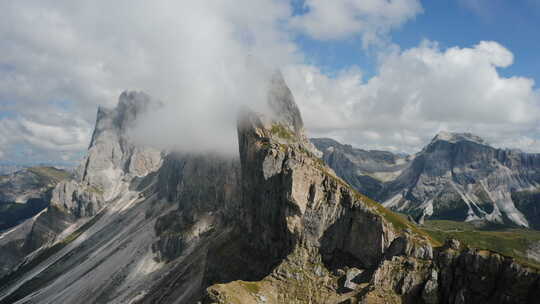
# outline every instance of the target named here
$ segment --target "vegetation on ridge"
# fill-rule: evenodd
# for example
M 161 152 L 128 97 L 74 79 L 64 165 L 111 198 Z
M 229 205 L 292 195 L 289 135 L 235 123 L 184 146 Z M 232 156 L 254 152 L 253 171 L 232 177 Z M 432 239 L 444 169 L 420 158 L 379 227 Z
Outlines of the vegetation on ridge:
M 281 124 L 277 123 L 273 124 L 270 130 L 271 134 L 279 137 L 286 140 L 293 140 L 295 136 L 294 135 L 290 130 Z
M 52 167 L 48 167 L 43 166 L 39 167 L 32 167 L 27 169 L 28 171 L 36 174 L 42 176 L 47 177 L 54 180 L 56 182 L 69 178 L 70 174 L 70 173 L 64 170 L 59 169 Z
M 540 269 L 540 261 L 529 258 L 528 251 L 536 244 L 539 258 L 540 256 L 540 231 L 526 229 L 508 228 L 498 228 L 480 229 L 468 222 L 460 222 L 445 220 L 430 220 L 425 222 L 424 230 L 428 232 L 432 238 L 442 243 L 446 238 L 453 238 L 458 240 L 463 244 L 473 248 L 495 252 L 502 254 L 502 255 L 512 257 L 522 264 L 538 269 Z

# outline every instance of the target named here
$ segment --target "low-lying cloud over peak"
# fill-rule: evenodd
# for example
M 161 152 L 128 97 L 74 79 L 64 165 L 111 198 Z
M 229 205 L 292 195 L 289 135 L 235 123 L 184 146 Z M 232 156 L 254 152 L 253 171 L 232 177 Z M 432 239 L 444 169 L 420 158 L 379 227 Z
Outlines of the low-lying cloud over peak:
M 140 120 L 133 135 L 145 143 L 166 148 L 236 150 L 234 125 L 237 108 L 244 105 L 256 108 L 264 104 L 268 72 L 280 66 L 296 98 L 311 134 L 333 136 L 361 147 L 413 151 L 426 142 L 439 130 L 472 131 L 495 143 L 538 151 L 538 95 L 532 79 L 520 77 L 504 77 L 498 71 L 513 64 L 513 52 L 496 42 L 482 42 L 472 47 L 439 48 L 435 42 L 426 42 L 415 48 L 396 52 L 380 49 L 390 42 L 389 33 L 421 13 L 423 9 L 418 0 L 342 0 L 336 1 L 230 0 L 182 2 L 170 0 L 154 2 L 139 0 L 76 2 L 68 0 L 46 1 L 1 1 L 0 42 L 0 159 L 50 159 L 77 160 L 88 145 L 98 104 L 113 108 L 123 90 L 141 90 L 164 103 L 161 109 Z M 365 80 L 360 67 L 350 67 L 331 77 L 321 71 L 304 52 L 301 39 L 328 41 L 345 40 L 358 37 L 366 47 L 374 44 L 375 57 L 380 57 L 376 75 Z

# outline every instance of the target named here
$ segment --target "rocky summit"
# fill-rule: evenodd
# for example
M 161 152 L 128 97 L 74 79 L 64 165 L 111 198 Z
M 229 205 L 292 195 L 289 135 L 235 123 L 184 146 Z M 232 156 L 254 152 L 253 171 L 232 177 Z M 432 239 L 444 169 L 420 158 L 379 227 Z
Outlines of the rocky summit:
M 239 155 L 234 157 L 213 153 L 186 153 L 158 151 L 135 144 L 128 135 L 138 117 L 160 105 L 144 93 L 123 93 L 115 110 L 99 109 L 94 133 L 88 154 L 72 179 L 61 181 L 53 189 L 49 207 L 31 220 L 0 236 L 0 251 L 19 243 L 23 249 L 14 253 L 15 264 L 0 279 L 0 303 L 268 303 L 533 303 L 540 295 L 540 277 L 537 270 L 495 252 L 471 248 L 455 240 L 439 243 L 419 227 L 355 190 L 320 158 L 322 154 L 306 137 L 300 112 L 282 76 L 278 73 L 269 81 L 268 96 L 270 113 L 258 113 L 246 108 L 238 116 Z M 365 161 L 378 169 L 374 159 L 383 159 L 388 172 L 408 169 L 413 160 L 382 153 Z
M 479 137 L 468 133 L 453 133 L 441 132 L 426 147 L 414 155 L 408 156 L 400 156 L 389 152 L 360 150 L 326 139 L 313 139 L 314 144 L 324 153 L 324 158 L 339 175 L 357 189 L 368 193 L 374 198 L 382 202 L 384 206 L 403 213 L 409 214 L 420 221 L 425 218 L 464 221 L 474 221 L 479 220 L 499 224 L 540 229 L 539 211 L 536 205 L 540 191 L 540 154 L 532 154 L 514 150 L 493 148 Z

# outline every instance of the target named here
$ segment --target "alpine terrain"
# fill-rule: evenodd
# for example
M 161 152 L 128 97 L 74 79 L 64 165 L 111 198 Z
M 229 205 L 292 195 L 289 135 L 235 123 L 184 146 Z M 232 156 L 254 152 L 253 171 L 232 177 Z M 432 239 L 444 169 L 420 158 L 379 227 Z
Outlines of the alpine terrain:
M 494 148 L 477 136 L 467 133 L 453 133 L 441 132 L 425 147 L 415 155 L 403 156 L 387 152 L 356 149 L 329 139 L 312 139 L 313 143 L 324 153 L 323 158 L 339 175 L 357 189 L 382 202 L 385 207 L 411 215 L 421 222 L 426 218 L 462 221 L 474 221 L 481 220 L 485 222 L 521 227 L 540 229 L 540 154 L 531 154 L 515 150 Z
M 538 156 L 494 149 L 470 138 L 439 137 L 414 158 L 397 156 L 382 152 L 370 153 L 358 152 L 359 160 L 318 145 L 325 157 L 306 137 L 300 112 L 290 91 L 279 72 L 268 81 L 268 113 L 257 113 L 245 107 L 237 117 L 239 156 L 232 157 L 210 152 L 196 153 L 159 151 L 135 144 L 128 134 L 138 119 L 161 104 L 142 92 L 124 92 L 115 109 L 99 108 L 95 129 L 87 155 L 72 178 L 60 181 L 52 190 L 48 208 L 0 235 L 0 252 L 10 252 L 9 264 L 5 263 L 0 281 L 0 303 L 351 303 L 532 303 L 540 297 L 540 276 L 537 269 L 495 252 L 472 248 L 451 238 L 442 243 L 402 216 L 392 212 L 354 189 L 345 182 L 359 174 L 342 174 L 345 167 L 334 166 L 341 179 L 323 160 L 333 164 L 332 157 L 352 162 L 369 183 L 361 191 L 385 200 L 387 205 L 400 210 L 433 210 L 433 214 L 449 214 L 448 207 L 439 208 L 440 197 L 463 201 L 465 214 L 524 225 L 531 223 L 518 208 L 530 208 L 525 198 L 520 205 L 512 203 L 511 193 L 531 188 L 538 179 Z M 494 201 L 476 201 L 482 194 Z M 360 177 L 353 185 L 364 185 Z M 441 192 L 455 187 L 454 192 Z

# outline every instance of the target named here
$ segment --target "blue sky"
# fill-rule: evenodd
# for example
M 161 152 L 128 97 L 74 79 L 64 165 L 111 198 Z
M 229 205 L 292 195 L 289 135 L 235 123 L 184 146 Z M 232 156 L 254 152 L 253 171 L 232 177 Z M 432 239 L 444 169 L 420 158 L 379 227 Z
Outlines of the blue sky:
M 480 0 L 442 0 L 438 1 L 421 1 L 422 8 L 403 22 L 386 29 L 380 38 L 382 42 L 366 46 L 362 43 L 365 36 L 363 31 L 338 39 L 320 39 L 306 31 L 296 36 L 296 41 L 306 56 L 308 65 L 316 66 L 319 71 L 312 73 L 320 78 L 319 85 L 339 87 L 346 82 L 351 83 L 352 76 L 344 77 L 342 72 L 354 67 L 358 71 L 356 88 L 346 87 L 352 91 L 357 92 L 355 96 L 335 93 L 325 98 L 336 100 L 343 99 L 350 103 L 364 104 L 369 103 L 391 104 L 398 98 L 412 98 L 418 91 L 421 98 L 410 101 L 409 106 L 420 105 L 422 114 L 398 118 L 399 111 L 395 111 L 391 119 L 403 120 L 388 132 L 379 131 L 386 126 L 376 124 L 383 119 L 387 119 L 391 111 L 374 120 L 359 112 L 351 116 L 343 115 L 335 120 L 349 121 L 332 130 L 323 124 L 311 123 L 314 136 L 326 136 L 333 137 L 360 147 L 412 152 L 428 142 L 437 131 L 472 132 L 484 137 L 497 147 L 518 148 L 534 152 L 540 151 L 537 117 L 513 115 L 513 118 L 498 116 L 498 112 L 510 111 L 514 107 L 523 107 L 524 111 L 536 112 L 539 105 L 538 91 L 540 78 L 540 39 L 535 39 L 540 29 L 540 1 Z M 478 46 L 482 41 L 492 43 L 502 52 L 511 57 L 506 64 L 495 63 L 496 59 L 481 67 L 482 55 Z M 469 50 L 477 54 L 476 58 L 468 63 L 468 67 L 458 73 L 450 67 L 460 61 L 444 60 L 441 56 L 452 57 L 451 49 L 456 49 L 459 56 L 468 56 Z M 388 82 L 392 79 L 404 82 L 398 85 L 400 91 L 391 102 L 380 97 L 387 90 L 393 90 L 395 86 Z M 513 79 L 529 81 L 529 88 L 510 95 Z M 309 13 L 311 1 L 295 1 L 295 14 L 301 15 Z M 423 70 L 434 81 L 424 81 L 416 88 L 408 90 L 406 82 L 421 78 Z M 448 81 L 446 87 L 438 86 L 438 92 L 427 93 L 430 86 L 436 85 L 440 81 Z M 376 78 L 382 83 L 382 89 L 375 89 L 367 83 Z M 404 121 L 414 121 L 423 126 L 413 131 Z M 445 69 L 457 74 L 446 77 L 439 75 L 437 71 Z M 401 75 L 384 77 L 394 68 L 401 69 Z M 502 84 L 509 89 L 494 93 L 487 93 Z M 478 82 L 478 87 L 465 87 L 458 82 Z M 427 40 L 430 46 L 426 49 L 432 52 L 427 57 L 421 54 Z M 448 116 L 437 112 L 435 103 L 440 103 L 439 108 L 448 110 Z M 328 118 L 308 114 L 308 120 L 314 116 L 313 122 Z M 318 94 L 307 93 L 302 99 L 314 99 Z M 378 98 L 356 98 L 367 93 Z M 398 53 L 391 61 L 386 53 Z M 449 109 L 443 105 L 456 103 L 455 107 Z M 403 111 L 405 102 L 396 107 Z M 435 61 L 430 61 L 429 56 L 438 56 Z M 438 94 L 447 97 L 438 101 Z M 309 108 L 303 108 L 304 112 L 312 113 Z M 406 70 L 416 65 L 422 68 Z M 529 98 L 521 99 L 525 91 Z M 360 107 L 366 112 L 372 108 Z M 369 123 L 357 123 L 368 119 Z M 425 60 L 410 60 L 421 57 Z M 319 95 L 326 94 L 319 89 Z M 292 89 L 299 92 L 303 89 Z M 506 133 L 504 137 L 498 134 Z
M 422 1 L 423 12 L 410 20 L 403 26 L 390 33 L 391 41 L 402 49 L 406 49 L 418 46 L 422 40 L 437 41 L 442 48 L 457 46 L 470 47 L 483 40 L 491 40 L 496 41 L 508 48 L 514 53 L 515 59 L 513 65 L 500 71 L 502 75 L 509 77 L 517 75 L 533 78 L 538 84 L 540 79 L 540 38 L 540 1 L 534 0 L 480 0 L 437 0 L 435 1 Z M 362 48 L 360 36 L 337 41 L 321 41 L 313 39 L 306 35 L 300 35 L 296 40 L 312 63 L 320 66 L 330 73 L 355 65 L 361 67 L 367 77 L 371 77 L 376 73 L 377 65 L 375 52 Z M 296 12 L 301 12 L 301 1 L 296 1 L 295 8 Z
M 169 0 L 151 2 L 144 0 L 96 1 L 88 2 L 27 0 L 23 1 L 0 1 L 0 40 L 0 160 L 78 162 L 88 147 L 98 106 L 114 107 L 122 90 L 142 90 L 164 103 L 163 115 L 144 118 L 137 129 L 143 144 L 189 148 L 199 146 L 226 151 L 235 141 L 235 132 L 225 135 L 215 130 L 229 130 L 237 106 L 259 107 L 265 69 L 245 62 L 258 62 L 267 67 L 280 68 L 301 110 L 308 136 L 330 137 L 361 148 L 413 153 L 421 149 L 438 131 L 473 132 L 495 146 L 540 153 L 540 38 L 540 0 L 207 0 L 184 2 Z
M 539 36 L 540 24 L 540 1 L 535 0 L 531 1 L 527 0 L 510 1 L 506 0 L 476 1 L 468 1 L 475 4 L 466 4 L 467 0 L 456 1 L 447 0 L 439 1 L 423 1 L 424 13 L 409 22 L 401 29 L 392 34 L 392 40 L 403 48 L 408 48 L 416 45 L 423 39 L 438 41 L 443 47 L 462 46 L 471 46 L 482 40 L 492 40 L 500 43 L 512 51 L 515 56 L 514 64 L 506 69 L 501 69 L 501 73 L 506 76 L 520 75 L 533 78 L 538 82 L 540 78 L 540 39 L 534 38 Z

